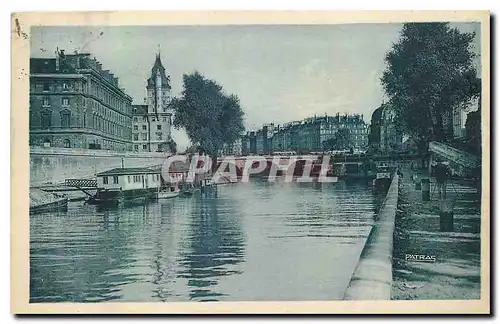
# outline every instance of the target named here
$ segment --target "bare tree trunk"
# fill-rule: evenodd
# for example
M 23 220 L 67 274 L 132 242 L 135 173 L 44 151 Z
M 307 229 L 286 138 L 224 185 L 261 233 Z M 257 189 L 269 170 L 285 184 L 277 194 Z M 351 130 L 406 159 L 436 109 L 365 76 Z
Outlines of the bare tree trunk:
M 426 141 L 422 139 L 421 139 L 417 141 L 417 147 L 419 154 L 421 157 L 421 167 L 422 169 L 425 168 L 425 161 L 424 157 L 428 151 L 428 145 Z

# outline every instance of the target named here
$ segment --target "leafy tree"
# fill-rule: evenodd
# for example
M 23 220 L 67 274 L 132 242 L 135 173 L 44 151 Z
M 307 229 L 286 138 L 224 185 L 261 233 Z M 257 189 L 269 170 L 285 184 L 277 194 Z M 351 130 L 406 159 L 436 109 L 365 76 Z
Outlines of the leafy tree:
M 177 145 L 175 141 L 170 137 L 169 137 L 167 141 L 160 143 L 158 147 L 158 152 L 164 152 L 177 153 Z
M 475 33 L 461 33 L 457 28 L 452 28 L 446 23 L 405 23 L 399 39 L 388 53 L 385 59 L 387 66 L 381 79 L 384 89 L 390 100 L 390 105 L 395 109 L 396 115 L 395 121 L 396 125 L 401 132 L 411 136 L 415 139 L 421 153 L 425 152 L 430 141 L 446 141 L 449 130 L 445 128 L 452 113 L 454 107 L 463 106 L 472 99 L 480 94 L 480 81 L 476 76 L 476 71 L 472 63 L 475 56 L 471 48 Z
M 167 141 L 167 144 L 169 152 L 174 153 L 174 154 L 177 153 L 177 145 L 175 141 L 171 138 Z
M 186 154 L 188 154 L 201 153 L 201 149 L 196 145 L 192 145 L 188 147 L 185 151 Z
M 243 121 L 244 113 L 240 106 L 238 97 L 234 95 L 227 95 L 223 92 L 223 88 L 214 81 L 206 78 L 198 72 L 183 75 L 183 90 L 180 97 L 174 99 L 170 102 L 175 112 L 173 124 L 177 129 L 183 127 L 194 146 L 199 147 L 199 152 L 209 154 L 213 160 L 212 169 L 215 170 L 216 166 L 217 153 L 224 144 L 229 144 L 234 142 L 244 130 Z

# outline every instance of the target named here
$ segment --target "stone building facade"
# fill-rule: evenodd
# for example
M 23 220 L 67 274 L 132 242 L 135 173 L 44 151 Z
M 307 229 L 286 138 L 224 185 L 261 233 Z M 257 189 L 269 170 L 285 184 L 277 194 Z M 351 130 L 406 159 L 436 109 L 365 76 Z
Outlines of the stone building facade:
M 108 70 L 103 69 L 102 64 L 88 54 L 65 54 L 63 50 L 57 50 L 54 58 L 30 58 L 30 88 L 29 127 L 30 131 L 29 140 L 31 146 L 78 148 L 126 151 L 131 149 L 132 129 L 132 98 L 121 89 L 117 78 Z
M 395 111 L 387 104 L 383 104 L 373 112 L 371 121 L 370 134 L 370 142 L 369 146 L 371 151 L 375 152 L 386 153 L 397 152 L 403 150 L 403 136 L 397 129 L 395 123 Z
M 344 114 L 346 115 L 337 114 L 334 116 L 329 116 L 319 117 L 320 131 L 320 141 L 321 145 L 330 139 L 335 137 L 338 132 L 343 129 L 347 129 L 349 135 L 347 148 L 348 147 L 358 151 L 363 151 L 367 150 L 368 146 L 369 125 L 365 123 L 362 115 L 358 114 Z
M 281 125 L 267 124 L 257 131 L 249 132 L 244 136 L 243 154 L 262 154 L 285 153 L 307 154 L 313 152 L 321 152 L 325 151 L 324 143 L 335 136 L 340 129 L 348 129 L 349 136 L 347 145 L 355 150 L 366 150 L 368 145 L 369 125 L 365 123 L 361 115 L 357 114 L 351 115 L 342 115 L 338 114 L 335 116 L 310 117 L 303 120 L 286 123 Z M 255 149 L 252 149 L 252 140 L 255 140 Z
M 146 85 L 147 93 L 147 103 L 142 105 L 132 105 L 133 120 L 132 131 L 132 143 L 134 151 L 165 152 L 169 151 L 168 143 L 171 139 L 172 110 L 169 106 L 171 99 L 171 93 L 170 78 L 166 74 L 165 69 L 161 61 L 160 54 L 157 54 Z
M 224 144 L 222 148 L 219 152 L 219 156 L 241 156 L 243 151 L 243 147 L 242 145 L 244 141 L 244 139 L 243 141 L 244 136 L 241 137 L 236 140 L 231 144 Z

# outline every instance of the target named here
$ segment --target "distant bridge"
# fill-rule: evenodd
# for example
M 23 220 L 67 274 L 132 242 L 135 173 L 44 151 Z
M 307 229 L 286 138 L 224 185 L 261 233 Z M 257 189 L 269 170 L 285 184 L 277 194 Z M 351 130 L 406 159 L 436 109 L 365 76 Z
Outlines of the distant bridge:
M 359 154 L 354 154 L 350 155 L 295 155 L 291 156 L 271 155 L 230 156 L 217 157 L 217 169 L 220 169 L 222 162 L 226 165 L 220 171 L 225 172 L 229 172 L 234 164 L 237 175 L 241 176 L 246 168 L 252 170 L 250 173 L 254 175 L 266 175 L 275 170 L 277 175 L 284 174 L 298 176 L 302 176 L 310 163 L 310 174 L 314 176 L 320 175 L 321 172 L 325 173 L 325 170 L 321 170 L 323 162 L 325 160 L 326 172 L 327 175 L 333 175 L 334 164 L 339 166 L 339 170 L 341 164 L 358 164 L 370 161 L 373 162 L 380 162 L 391 165 L 403 160 L 412 160 L 419 157 L 409 154 L 376 155 L 378 156 Z M 151 168 L 160 172 L 163 165 L 151 166 Z M 203 159 L 198 161 L 197 168 L 203 168 Z M 267 164 L 262 165 L 263 161 Z M 190 163 L 188 159 L 186 162 Z
M 323 157 L 315 155 L 303 155 L 299 156 L 244 156 L 234 157 L 237 172 L 239 176 L 246 166 L 252 169 L 258 168 L 262 161 L 266 161 L 266 167 L 260 173 L 268 173 L 273 168 L 279 172 L 284 173 L 292 172 L 298 175 L 302 175 L 303 170 L 307 163 L 311 163 L 311 169 L 313 173 L 319 172 L 323 161 Z M 233 157 L 219 157 L 217 161 L 217 167 L 218 169 L 223 162 L 232 163 L 233 161 Z M 331 168 L 331 160 L 327 167 L 329 171 Z M 252 164 L 247 166 L 248 161 L 252 162 Z

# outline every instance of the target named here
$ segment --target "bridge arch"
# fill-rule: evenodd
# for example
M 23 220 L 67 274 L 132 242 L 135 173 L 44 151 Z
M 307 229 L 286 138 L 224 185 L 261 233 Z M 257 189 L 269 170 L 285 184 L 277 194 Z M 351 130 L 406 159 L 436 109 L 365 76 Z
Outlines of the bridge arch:
M 217 164 L 217 172 L 222 173 L 227 173 L 231 172 L 231 170 L 235 169 L 237 177 L 241 177 L 243 173 L 243 168 L 236 163 L 234 163 L 230 161 L 224 161 L 225 166 L 221 169 L 222 161 L 218 161 Z M 234 169 L 233 167 L 234 165 Z
M 304 176 L 304 171 L 305 171 L 308 160 L 306 159 L 298 159 L 295 161 L 287 167 L 286 174 L 288 175 L 292 175 L 295 177 L 300 177 Z M 311 165 L 309 174 L 305 175 L 305 176 L 309 176 L 313 177 L 315 176 L 319 176 L 321 172 L 322 164 L 323 160 L 320 158 L 313 160 Z
M 279 172 L 279 166 L 276 164 L 271 160 L 267 160 L 265 169 L 257 173 L 251 173 L 250 176 L 269 176 L 274 167 L 274 175 L 277 175 Z M 251 169 L 255 169 L 259 168 L 260 162 L 258 161 L 254 161 L 251 166 L 249 172 Z

